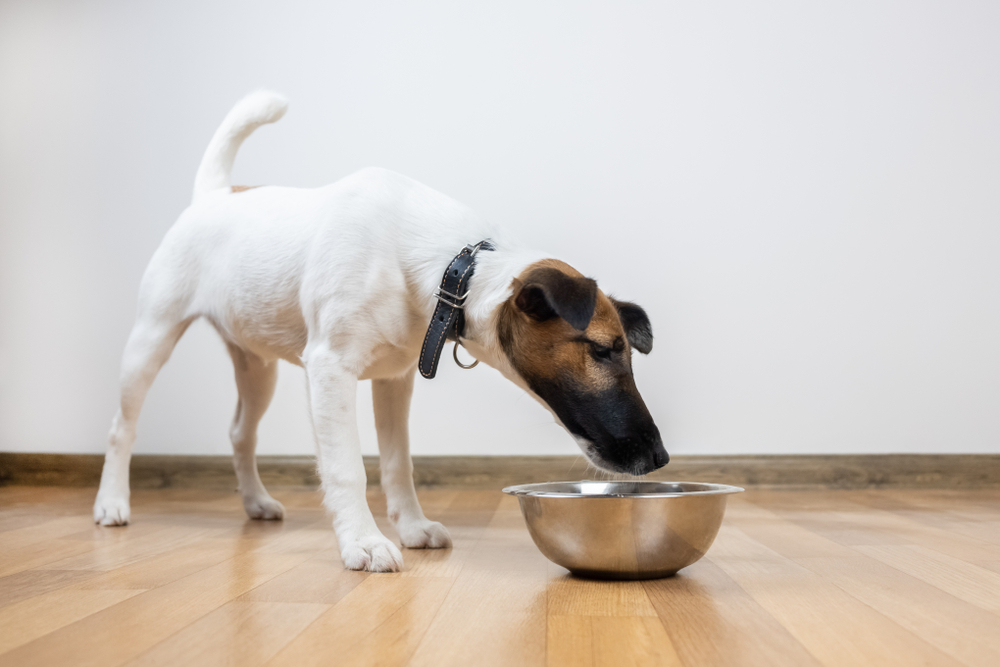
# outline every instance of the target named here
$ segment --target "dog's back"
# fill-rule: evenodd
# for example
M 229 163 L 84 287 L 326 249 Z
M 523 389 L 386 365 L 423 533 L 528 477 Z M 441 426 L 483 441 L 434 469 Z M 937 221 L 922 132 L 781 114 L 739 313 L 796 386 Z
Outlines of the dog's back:
M 431 291 L 435 285 L 412 285 L 408 265 L 446 260 L 435 255 L 444 247 L 446 254 L 470 234 L 490 237 L 489 226 L 461 204 L 412 179 L 384 169 L 366 168 L 329 186 L 312 189 L 232 186 L 229 176 L 238 147 L 257 127 L 281 119 L 288 105 L 282 96 L 261 90 L 240 101 L 226 117 L 210 141 L 196 175 L 193 202 L 167 234 L 148 266 L 140 292 L 140 308 L 157 308 L 177 322 L 206 317 L 228 343 L 262 356 L 298 363 L 311 330 L 338 328 L 329 322 L 319 325 L 319 318 L 335 317 L 348 323 L 371 322 L 371 329 L 393 345 L 410 336 L 408 317 L 400 319 L 415 292 Z M 452 236 L 456 242 L 441 245 Z

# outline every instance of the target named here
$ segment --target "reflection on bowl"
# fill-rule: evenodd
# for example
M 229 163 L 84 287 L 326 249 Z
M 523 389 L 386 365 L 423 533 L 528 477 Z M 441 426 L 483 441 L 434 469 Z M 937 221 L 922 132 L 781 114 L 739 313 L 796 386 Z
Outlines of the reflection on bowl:
M 669 576 L 700 559 L 712 544 L 723 519 L 727 496 L 745 490 L 735 486 L 686 482 L 621 481 L 579 481 L 539 483 L 507 487 L 502 491 L 517 496 L 531 537 L 545 557 L 580 576 L 610 579 L 649 579 Z

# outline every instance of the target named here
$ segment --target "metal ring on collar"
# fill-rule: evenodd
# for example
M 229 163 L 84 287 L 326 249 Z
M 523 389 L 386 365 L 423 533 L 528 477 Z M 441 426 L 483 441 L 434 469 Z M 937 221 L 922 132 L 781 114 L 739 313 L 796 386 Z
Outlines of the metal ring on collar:
M 458 366 L 464 369 L 471 369 L 479 364 L 479 360 L 477 358 L 471 365 L 465 365 L 459 360 L 457 351 L 460 345 L 461 345 L 460 341 L 456 340 L 455 345 L 453 349 L 453 356 L 454 360 Z

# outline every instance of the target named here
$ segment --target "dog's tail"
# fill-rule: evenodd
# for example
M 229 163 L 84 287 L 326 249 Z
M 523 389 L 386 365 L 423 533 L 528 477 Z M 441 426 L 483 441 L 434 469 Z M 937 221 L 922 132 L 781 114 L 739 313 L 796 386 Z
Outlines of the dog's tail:
M 262 90 L 250 94 L 238 102 L 227 115 L 213 136 L 204 154 L 196 175 L 194 187 L 193 199 L 197 200 L 204 195 L 216 190 L 230 187 L 230 174 L 236 154 L 242 143 L 252 132 L 262 125 L 275 122 L 283 116 L 287 109 L 287 100 L 279 94 Z

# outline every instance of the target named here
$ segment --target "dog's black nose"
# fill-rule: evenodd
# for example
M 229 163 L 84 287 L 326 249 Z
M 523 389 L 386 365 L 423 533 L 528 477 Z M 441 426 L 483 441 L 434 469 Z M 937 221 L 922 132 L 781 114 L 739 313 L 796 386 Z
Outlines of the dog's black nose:
M 650 431 L 646 433 L 643 439 L 646 446 L 642 463 L 642 471 L 638 474 L 647 474 L 665 466 L 669 461 L 669 456 L 662 442 L 658 429 L 654 426 Z
M 669 463 L 669 456 L 663 444 L 659 430 L 655 425 L 651 425 L 650 429 L 646 433 L 646 440 L 651 450 L 652 470 L 661 468 Z
M 665 466 L 669 461 L 669 455 L 662 444 L 663 443 L 658 443 L 655 447 L 653 453 L 654 470 Z

